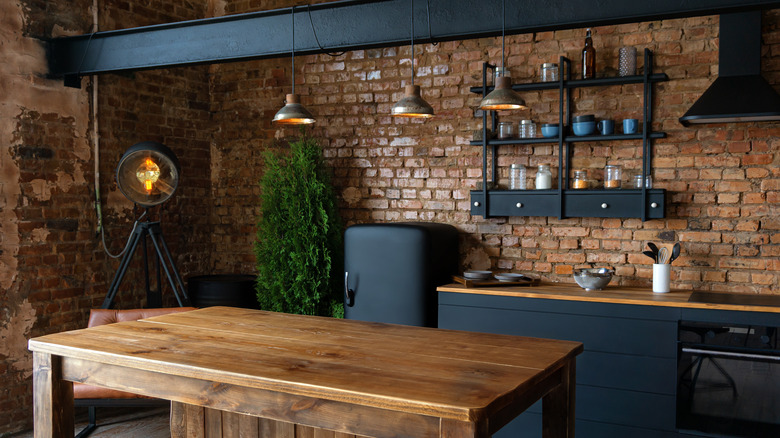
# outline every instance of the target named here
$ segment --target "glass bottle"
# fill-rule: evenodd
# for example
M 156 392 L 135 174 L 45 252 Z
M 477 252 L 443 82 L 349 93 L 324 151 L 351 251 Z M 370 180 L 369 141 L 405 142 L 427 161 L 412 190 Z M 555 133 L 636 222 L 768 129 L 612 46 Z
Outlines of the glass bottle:
M 584 189 L 588 188 L 587 176 L 586 171 L 579 170 L 581 171 L 574 171 L 574 174 L 572 182 L 572 189 Z
M 520 164 L 511 164 L 510 169 L 509 182 L 509 186 L 510 190 L 526 190 L 526 169 L 524 165 Z
M 591 34 L 591 29 L 587 28 L 585 43 L 582 53 L 582 78 L 585 79 L 595 78 L 595 63 L 596 51 L 593 45 Z
M 552 176 L 551 171 L 549 165 L 540 164 L 537 171 L 536 180 L 536 184 L 535 182 L 536 189 L 552 189 Z
M 614 165 L 607 165 L 605 168 L 605 172 L 604 187 L 608 189 L 616 189 L 621 187 L 621 170 L 620 166 Z

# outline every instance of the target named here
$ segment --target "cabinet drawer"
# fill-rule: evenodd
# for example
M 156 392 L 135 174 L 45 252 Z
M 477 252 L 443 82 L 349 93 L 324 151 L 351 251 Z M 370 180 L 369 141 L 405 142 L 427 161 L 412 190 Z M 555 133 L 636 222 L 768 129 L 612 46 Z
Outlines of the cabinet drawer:
M 577 384 L 669 395 L 674 396 L 676 392 L 677 362 L 676 358 L 661 358 L 655 357 L 586 351 L 577 358 Z
M 668 358 L 676 358 L 677 321 L 636 320 L 626 318 L 565 314 L 471 307 L 460 307 L 439 305 L 439 327 L 443 328 L 567 340 L 582 342 L 586 352 L 591 351 Z
M 521 191 L 499 190 L 488 191 L 489 202 L 488 207 L 488 216 L 559 216 L 560 202 L 557 191 L 551 190 L 534 191 L 530 190 Z M 485 203 L 482 191 L 471 191 L 471 215 L 481 215 L 484 210 Z
M 584 191 L 580 192 L 571 190 L 565 193 L 564 212 L 565 217 L 640 217 L 642 213 L 642 190 L 614 190 Z M 647 209 L 647 218 L 664 218 L 664 191 L 660 189 L 648 190 Z

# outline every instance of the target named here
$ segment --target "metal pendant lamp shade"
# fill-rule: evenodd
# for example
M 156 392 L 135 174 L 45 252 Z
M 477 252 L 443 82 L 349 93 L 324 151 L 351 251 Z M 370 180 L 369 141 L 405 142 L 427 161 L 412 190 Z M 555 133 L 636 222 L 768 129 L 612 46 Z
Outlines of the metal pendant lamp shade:
M 299 101 L 299 96 L 295 94 L 286 94 L 286 104 L 274 115 L 273 122 L 280 124 L 295 125 L 306 124 L 312 124 L 316 121 L 314 117 Z
M 307 110 L 300 102 L 299 96 L 295 94 L 295 66 L 294 62 L 295 56 L 294 52 L 295 44 L 295 7 L 291 8 L 292 14 L 292 89 L 292 93 L 286 95 L 286 104 L 274 115 L 273 122 L 277 124 L 288 125 L 314 124 L 316 120 L 310 111 Z
M 410 0 L 411 6 L 411 66 L 411 84 L 405 86 L 405 90 L 404 97 L 394 104 L 391 110 L 391 115 L 396 117 L 413 118 L 432 118 L 434 115 L 434 111 L 431 105 L 422 98 L 419 85 L 414 85 L 414 1 Z
M 421 97 L 419 85 L 407 85 L 405 88 L 405 96 L 392 106 L 391 115 L 398 117 L 421 118 L 430 118 L 434 116 L 434 111 L 430 104 L 429 104 Z
M 506 76 L 496 78 L 494 91 L 492 91 L 481 100 L 479 107 L 483 110 L 503 110 L 522 109 L 526 108 L 525 102 L 518 93 L 512 90 L 511 77 Z M 505 0 L 502 0 L 502 71 L 504 70 L 505 48 L 505 21 L 506 13 Z
M 521 109 L 526 108 L 525 102 L 520 95 L 511 88 L 511 78 L 507 76 L 503 76 L 496 79 L 496 88 L 481 100 L 479 107 L 484 110 L 502 110 Z

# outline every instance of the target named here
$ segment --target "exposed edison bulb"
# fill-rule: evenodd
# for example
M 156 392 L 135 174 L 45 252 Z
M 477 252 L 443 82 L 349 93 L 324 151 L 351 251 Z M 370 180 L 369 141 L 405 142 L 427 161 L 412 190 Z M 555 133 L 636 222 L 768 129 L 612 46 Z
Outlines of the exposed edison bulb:
M 153 184 L 158 181 L 160 174 L 160 167 L 150 158 L 146 158 L 138 168 L 136 174 L 137 179 L 143 184 L 144 188 L 147 192 L 152 192 Z

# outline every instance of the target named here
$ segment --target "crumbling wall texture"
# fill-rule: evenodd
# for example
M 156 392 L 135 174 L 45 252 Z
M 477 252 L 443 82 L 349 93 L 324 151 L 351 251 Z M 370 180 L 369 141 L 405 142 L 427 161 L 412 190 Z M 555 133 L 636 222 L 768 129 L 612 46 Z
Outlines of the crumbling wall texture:
M 45 38 L 90 32 L 92 25 L 91 0 L 45 2 L 3 2 L 0 6 L 0 48 L 4 61 L 0 67 L 0 88 L 4 97 L 0 107 L 0 253 L 0 435 L 30 427 L 32 418 L 31 354 L 26 350 L 29 337 L 85 327 L 89 310 L 101 304 L 119 262 L 106 256 L 96 231 L 93 123 L 98 122 L 100 143 L 100 185 L 107 239 L 111 251 L 118 252 L 127 238 L 137 213 L 118 191 L 114 179 L 115 166 L 125 149 L 138 141 L 153 140 L 167 144 L 178 156 L 184 169 L 180 186 L 173 200 L 154 212 L 153 217 L 162 221 L 163 232 L 182 275 L 207 273 L 209 261 L 209 122 L 207 66 L 139 73 L 131 76 L 108 75 L 99 77 L 98 119 L 91 116 L 94 85 L 88 77 L 82 81 L 83 89 L 65 88 L 61 80 L 46 79 Z M 99 2 L 100 30 L 203 18 L 207 6 L 183 0 L 166 2 Z M 142 307 L 145 303 L 140 253 L 136 254 L 114 305 L 118 308 Z M 164 286 L 164 305 L 175 305 L 169 288 Z

